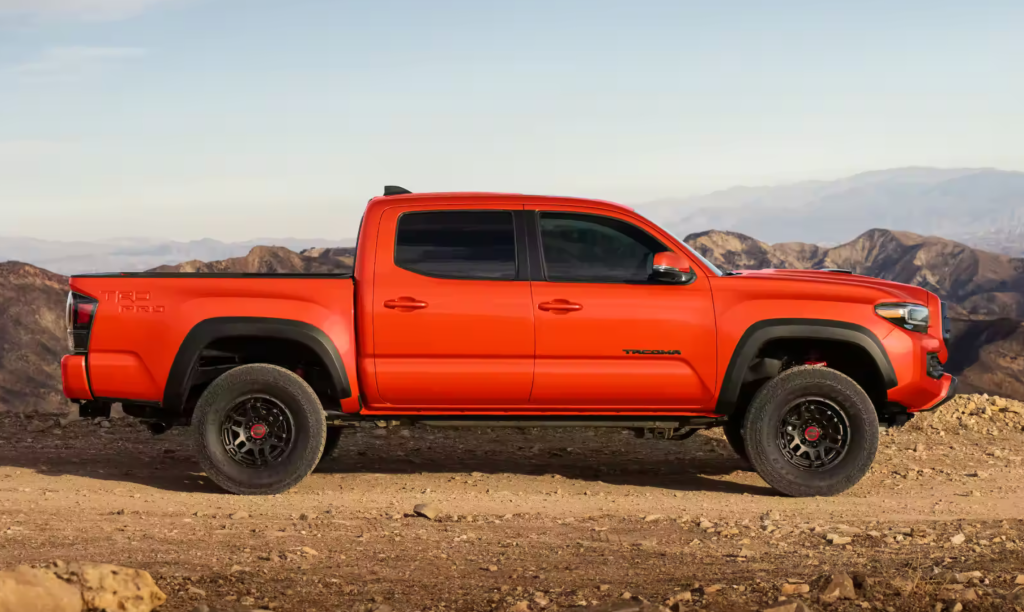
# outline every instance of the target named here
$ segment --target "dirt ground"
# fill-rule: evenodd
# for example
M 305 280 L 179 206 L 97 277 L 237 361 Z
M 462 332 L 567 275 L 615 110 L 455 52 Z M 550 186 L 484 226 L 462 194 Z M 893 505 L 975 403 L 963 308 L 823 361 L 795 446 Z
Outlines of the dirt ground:
M 338 451 L 296 489 L 275 497 L 239 497 L 223 493 L 204 477 L 189 448 L 189 430 L 177 429 L 156 438 L 130 419 L 45 426 L 51 421 L 0 416 L 0 569 L 61 559 L 112 563 L 148 570 L 169 598 L 160 611 L 189 611 L 204 603 L 214 610 L 421 611 L 553 610 L 609 602 L 627 593 L 660 603 L 680 591 L 691 592 L 679 609 L 760 610 L 777 600 L 785 584 L 814 609 L 949 610 L 1011 610 L 1024 604 L 1024 553 L 1024 411 L 1019 403 L 963 396 L 937 414 L 921 416 L 902 429 L 883 431 L 879 454 L 869 475 L 853 489 L 835 498 L 790 499 L 778 496 L 733 454 L 718 431 L 704 432 L 684 442 L 641 439 L 621 430 L 445 430 L 424 428 L 363 428 L 347 432 Z M 857 584 L 857 599 L 823 604 L 814 595 L 835 572 L 847 572 Z M 414 514 L 413 507 L 430 502 L 442 512 L 434 521 Z

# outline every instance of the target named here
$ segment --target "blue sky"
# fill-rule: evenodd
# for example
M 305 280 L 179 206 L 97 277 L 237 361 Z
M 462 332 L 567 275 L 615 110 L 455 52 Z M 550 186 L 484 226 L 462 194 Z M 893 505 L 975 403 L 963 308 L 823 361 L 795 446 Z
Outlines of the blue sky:
M 634 203 L 746 184 L 774 184 L 907 165 L 1024 167 L 1023 2 L 921 1 L 544 0 L 488 1 L 422 0 L 0 0 L 0 234 L 60 239 L 124 236 L 242 239 L 258 236 L 351 237 L 367 199 L 390 183 L 416 190 L 488 190 L 592 196 Z

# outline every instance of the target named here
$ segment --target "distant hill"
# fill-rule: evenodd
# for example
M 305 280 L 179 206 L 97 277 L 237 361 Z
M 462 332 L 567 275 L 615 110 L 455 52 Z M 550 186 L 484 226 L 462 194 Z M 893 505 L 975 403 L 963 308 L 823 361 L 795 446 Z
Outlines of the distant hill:
M 216 261 L 245 256 L 256 246 L 279 246 L 294 251 L 324 246 L 345 247 L 354 244 L 354 239 L 324 239 L 262 238 L 243 242 L 229 243 L 210 239 L 182 242 L 127 238 L 90 242 L 64 242 L 0 236 L 0 261 L 13 260 L 28 263 L 61 274 L 67 275 L 103 272 L 137 272 L 165 265 L 175 265 L 184 261 Z
M 69 406 L 61 391 L 60 360 L 67 351 L 67 340 L 64 313 L 68 289 L 67 278 L 29 265 L 15 262 L 0 263 L 0 410 L 13 410 L 17 412 L 43 412 L 66 411 Z
M 240 273 L 244 274 L 257 273 L 310 274 L 349 273 L 353 269 L 355 248 L 320 248 L 308 249 L 298 253 L 282 247 L 269 247 L 259 246 L 252 249 L 246 256 L 211 262 L 191 261 L 172 266 L 160 266 L 150 271 L 161 273 L 209 273 L 213 274 Z
M 988 251 L 1017 256 L 1024 255 L 1024 173 L 983 168 L 974 169 L 901 168 L 863 173 L 832 181 L 809 181 L 773 187 L 737 187 L 695 197 L 665 199 L 638 206 L 638 210 L 679 235 L 714 229 L 754 235 L 770 243 L 793 242 L 840 244 L 870 229 L 880 227 L 948 238 Z
M 950 240 L 874 228 L 846 244 L 831 248 L 801 243 L 768 244 L 735 232 L 708 231 L 689 235 L 684 240 L 709 260 L 726 269 L 790 268 L 795 269 L 846 268 L 856 273 L 919 286 L 934 292 L 949 303 L 953 329 L 948 370 L 962 377 L 963 392 L 989 393 L 1024 400 L 1024 260 L 977 250 Z

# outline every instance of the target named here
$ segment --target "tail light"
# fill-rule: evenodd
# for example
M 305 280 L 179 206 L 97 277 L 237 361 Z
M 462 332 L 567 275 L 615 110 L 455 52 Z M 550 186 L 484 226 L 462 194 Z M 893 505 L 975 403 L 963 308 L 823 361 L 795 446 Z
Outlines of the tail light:
M 94 299 L 72 292 L 68 298 L 66 313 L 66 318 L 69 348 L 73 353 L 85 353 L 88 349 L 90 332 L 97 309 L 98 302 Z

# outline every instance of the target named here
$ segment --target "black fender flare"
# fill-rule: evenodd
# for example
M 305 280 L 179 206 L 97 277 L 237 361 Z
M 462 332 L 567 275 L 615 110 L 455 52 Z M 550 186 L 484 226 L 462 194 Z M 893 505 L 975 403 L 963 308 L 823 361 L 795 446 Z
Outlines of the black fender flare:
M 866 351 L 873 360 L 882 376 L 886 389 L 894 388 L 898 383 L 894 369 L 887 353 L 879 338 L 868 328 L 844 321 L 821 319 L 769 319 L 755 323 L 748 328 L 738 342 L 729 362 L 716 405 L 715 412 L 720 415 L 729 415 L 735 410 L 747 368 L 763 346 L 768 342 L 779 339 L 817 339 L 837 341 L 855 345 Z
M 322 329 L 305 322 L 287 319 L 256 317 L 218 317 L 204 320 L 194 326 L 185 337 L 172 364 L 163 396 L 162 407 L 166 410 L 182 413 L 188 395 L 193 374 L 202 350 L 212 342 L 231 337 L 257 337 L 289 340 L 301 343 L 316 353 L 326 366 L 330 381 L 330 392 L 333 399 L 339 400 L 351 397 L 351 387 L 339 351 L 334 343 Z

